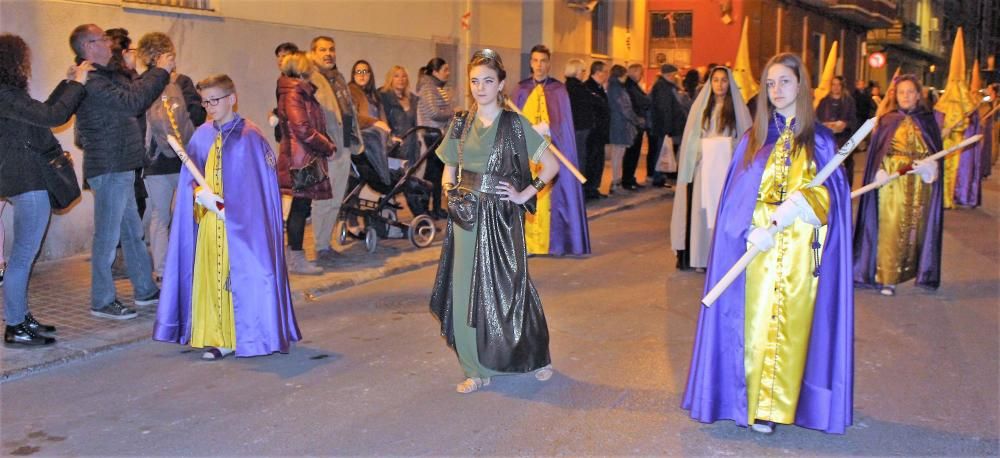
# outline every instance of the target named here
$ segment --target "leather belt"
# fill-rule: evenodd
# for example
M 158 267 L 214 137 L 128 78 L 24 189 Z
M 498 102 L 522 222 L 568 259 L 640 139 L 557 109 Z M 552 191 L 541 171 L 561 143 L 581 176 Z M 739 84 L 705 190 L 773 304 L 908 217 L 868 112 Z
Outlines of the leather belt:
M 459 187 L 480 193 L 496 194 L 496 186 L 504 179 L 500 176 L 491 174 L 481 174 L 463 170 L 461 175 Z

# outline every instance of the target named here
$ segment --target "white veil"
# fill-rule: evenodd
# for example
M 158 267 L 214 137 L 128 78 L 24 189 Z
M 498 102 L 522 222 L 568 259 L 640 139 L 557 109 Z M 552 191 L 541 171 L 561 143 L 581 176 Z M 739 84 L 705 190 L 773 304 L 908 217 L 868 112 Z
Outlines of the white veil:
M 685 126 L 678 156 L 678 174 L 677 181 L 678 185 L 692 182 L 694 177 L 694 170 L 698 160 L 701 145 L 703 113 L 713 92 L 711 86 L 711 76 L 706 82 L 691 106 Z M 748 109 L 744 103 L 739 89 L 733 76 L 732 70 L 726 67 L 719 66 L 710 70 L 708 75 L 712 75 L 716 69 L 722 69 L 726 71 L 729 84 L 729 90 L 727 96 L 731 98 L 733 103 L 736 121 L 736 137 L 738 138 L 752 126 L 752 120 Z

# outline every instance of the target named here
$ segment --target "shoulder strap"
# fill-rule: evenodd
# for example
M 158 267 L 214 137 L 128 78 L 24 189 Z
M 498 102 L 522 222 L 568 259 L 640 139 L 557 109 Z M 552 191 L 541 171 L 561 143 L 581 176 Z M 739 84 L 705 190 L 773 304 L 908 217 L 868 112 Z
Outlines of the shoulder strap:
M 474 112 L 462 111 L 455 114 L 453 118 L 452 127 L 450 134 L 453 139 L 458 140 L 457 148 L 458 158 L 458 166 L 457 177 L 455 187 L 461 184 L 464 161 L 464 142 L 473 123 L 474 117 Z

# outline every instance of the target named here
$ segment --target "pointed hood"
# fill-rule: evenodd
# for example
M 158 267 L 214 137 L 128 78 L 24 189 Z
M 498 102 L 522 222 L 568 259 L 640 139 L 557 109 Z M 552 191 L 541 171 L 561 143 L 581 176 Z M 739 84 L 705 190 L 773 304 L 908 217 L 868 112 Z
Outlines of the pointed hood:
M 820 101 L 829 94 L 832 81 L 835 75 L 838 51 L 838 42 L 834 41 L 832 45 L 819 80 L 818 87 L 814 89 L 814 108 L 817 107 Z
M 964 41 L 962 27 L 957 29 L 952 51 L 947 82 L 944 93 L 935 106 L 935 110 L 944 114 L 944 126 L 955 126 L 954 131 L 964 131 L 963 120 L 967 113 L 974 109 L 976 105 L 966 79 L 965 80 L 966 68 Z
M 974 60 L 972 70 L 970 86 L 970 90 L 974 99 L 978 100 L 980 95 L 980 91 L 983 89 L 981 76 L 980 73 L 980 64 L 978 58 Z
M 746 103 L 759 92 L 759 87 L 750 65 L 748 33 L 749 25 L 749 17 L 745 17 L 743 27 L 733 70 L 733 77 L 743 97 L 744 103 Z

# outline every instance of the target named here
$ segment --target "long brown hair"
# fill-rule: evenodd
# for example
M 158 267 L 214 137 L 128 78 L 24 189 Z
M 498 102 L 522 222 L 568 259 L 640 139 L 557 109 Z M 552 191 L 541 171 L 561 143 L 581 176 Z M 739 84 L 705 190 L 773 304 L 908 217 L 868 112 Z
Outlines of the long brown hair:
M 735 109 L 733 105 L 733 94 L 729 94 L 730 89 L 729 74 L 723 67 L 716 67 L 709 73 L 709 77 L 706 83 L 711 91 L 711 81 L 717 71 L 724 74 L 727 80 L 724 86 L 727 94 L 722 98 L 724 99 L 718 127 L 719 132 L 733 132 L 736 128 L 736 124 Z M 709 96 L 707 104 L 702 116 L 702 127 L 705 131 L 711 126 L 711 117 L 715 107 L 716 101 L 716 97 L 713 90 Z
M 0 85 L 9 85 L 19 89 L 26 90 L 28 86 L 28 81 L 31 75 L 31 67 L 30 63 L 31 57 L 30 49 L 24 40 L 18 35 L 3 32 L 0 36 Z
M 766 140 L 769 125 L 772 121 L 775 107 L 769 99 L 767 85 L 767 74 L 772 66 L 780 64 L 790 69 L 798 78 L 799 88 L 796 97 L 796 110 L 794 132 L 794 143 L 805 151 L 808 160 L 812 161 L 815 142 L 815 113 L 813 109 L 813 99 L 809 73 L 798 55 L 790 53 L 781 53 L 771 58 L 765 66 L 762 72 L 760 82 L 760 91 L 757 96 L 754 120 L 750 132 L 748 147 L 744 155 L 744 165 L 749 166 L 758 150 L 762 147 Z

